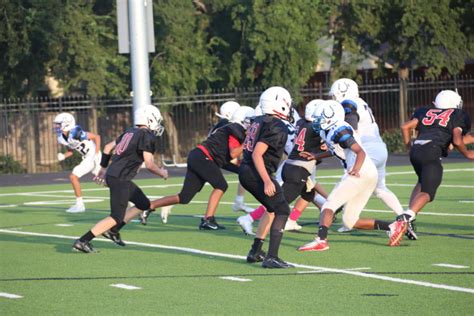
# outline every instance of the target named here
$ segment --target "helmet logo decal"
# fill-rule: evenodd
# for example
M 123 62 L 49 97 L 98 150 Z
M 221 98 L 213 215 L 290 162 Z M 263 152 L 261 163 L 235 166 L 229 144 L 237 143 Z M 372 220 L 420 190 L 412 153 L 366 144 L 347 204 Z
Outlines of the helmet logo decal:
M 325 109 L 324 107 L 322 115 L 323 113 L 324 117 L 329 118 L 330 118 L 334 117 L 335 113 L 335 112 L 331 107 L 332 112 L 331 115 L 326 114 L 326 107 Z
M 343 94 L 345 94 L 349 89 L 349 84 L 345 82 L 341 83 L 339 83 L 338 86 L 339 91 Z M 341 85 L 345 86 L 345 89 L 341 87 Z

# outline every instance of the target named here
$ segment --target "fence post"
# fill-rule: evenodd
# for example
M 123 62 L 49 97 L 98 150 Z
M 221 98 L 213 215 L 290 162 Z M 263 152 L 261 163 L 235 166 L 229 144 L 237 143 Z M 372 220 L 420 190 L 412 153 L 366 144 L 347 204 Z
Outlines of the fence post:
M 28 106 L 27 113 L 27 128 L 28 130 L 26 140 L 27 138 L 27 172 L 30 173 L 36 173 L 36 146 L 34 124 L 34 111 L 32 111 Z
M 398 72 L 399 74 L 399 112 L 400 126 L 405 122 L 407 118 L 408 98 L 408 83 L 407 85 L 409 72 L 408 68 L 400 68 Z

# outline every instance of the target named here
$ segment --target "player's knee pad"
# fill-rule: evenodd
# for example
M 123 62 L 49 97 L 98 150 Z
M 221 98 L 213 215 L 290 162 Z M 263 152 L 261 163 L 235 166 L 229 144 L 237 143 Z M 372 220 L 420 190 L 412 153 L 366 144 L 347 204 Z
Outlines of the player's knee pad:
M 288 204 L 284 202 L 280 203 L 278 203 L 278 204 L 274 209 L 275 216 L 289 216 L 290 212 L 290 209 Z
M 138 201 L 135 203 L 134 203 L 137 208 L 141 210 L 146 210 L 150 209 L 151 203 L 150 205 L 150 201 L 147 197 L 146 201 L 145 199 L 142 201 Z
M 110 217 L 117 223 L 115 224 L 119 224 L 122 223 L 124 218 L 123 219 L 123 215 L 121 219 L 120 216 L 116 214 L 111 214 Z
M 309 192 L 303 192 L 301 195 L 301 196 L 304 200 L 308 202 L 312 202 L 314 200 L 316 193 L 314 189 L 313 189 Z
M 195 194 L 189 192 L 185 192 L 183 191 L 178 194 L 179 199 L 179 203 L 182 204 L 186 204 L 190 203 Z
M 222 181 L 219 181 L 216 185 L 215 183 L 214 189 L 218 189 L 224 192 L 226 192 L 228 188 L 228 185 L 226 181 L 224 180 L 226 179 L 222 179 Z

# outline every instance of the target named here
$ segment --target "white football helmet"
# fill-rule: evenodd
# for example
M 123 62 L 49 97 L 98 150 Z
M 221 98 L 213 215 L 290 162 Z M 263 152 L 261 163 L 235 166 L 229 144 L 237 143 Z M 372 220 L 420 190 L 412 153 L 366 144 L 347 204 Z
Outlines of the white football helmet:
M 284 120 L 288 120 L 291 112 L 292 99 L 290 94 L 284 87 L 275 86 L 267 89 L 261 94 L 259 104 L 264 114 L 274 115 Z
M 432 103 L 434 104 L 436 108 L 441 109 L 450 109 L 448 108 L 461 109 L 462 108 L 463 102 L 461 97 L 457 92 L 450 90 L 444 90 L 440 92 L 439 92 L 436 97 L 434 102 Z
M 358 86 L 356 82 L 350 79 L 346 78 L 342 78 L 335 81 L 332 85 L 329 94 L 335 101 L 341 102 L 346 99 L 355 99 L 359 97 L 359 93 Z
M 261 107 L 259 103 L 255 108 L 255 116 L 259 116 L 263 115 L 263 112 Z
M 317 105 L 314 111 L 313 118 L 314 118 L 313 123 L 313 129 L 318 133 L 322 130 L 326 130 L 338 122 L 344 121 L 345 117 L 345 112 L 342 106 L 339 102 L 332 100 L 328 100 L 322 102 Z
M 148 127 L 156 136 L 161 136 L 164 131 L 164 126 L 162 125 L 163 119 L 161 114 L 158 108 L 152 105 L 147 105 L 135 111 L 135 125 L 144 125 Z
M 73 115 L 69 113 L 59 113 L 54 119 L 53 124 L 54 122 L 56 132 L 69 132 L 76 124 L 75 119 Z
M 304 118 L 308 121 L 313 121 L 314 119 L 313 115 L 316 107 L 323 102 L 325 101 L 321 99 L 314 99 L 307 103 L 307 104 L 305 107 L 305 111 Z
M 230 120 L 231 120 L 233 115 L 236 110 L 240 108 L 240 104 L 234 101 L 227 101 L 220 106 L 219 113 L 215 112 L 216 116 Z
M 253 108 L 246 106 L 240 106 L 240 108 L 235 111 L 232 117 L 231 122 L 240 124 L 240 125 L 244 127 L 245 131 L 250 125 L 252 120 L 255 116 L 255 111 Z

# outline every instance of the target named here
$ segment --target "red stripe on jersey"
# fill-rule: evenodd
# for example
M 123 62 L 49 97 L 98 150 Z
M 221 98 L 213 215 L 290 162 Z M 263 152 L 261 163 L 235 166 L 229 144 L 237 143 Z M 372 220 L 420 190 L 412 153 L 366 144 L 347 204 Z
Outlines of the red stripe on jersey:
M 228 145 L 229 149 L 232 149 L 237 148 L 241 146 L 241 144 L 238 140 L 237 138 L 232 135 L 229 135 L 228 140 Z
M 207 148 L 200 144 L 200 145 L 197 146 L 197 148 L 199 148 L 206 156 L 207 157 L 212 161 L 214 160 L 210 154 Z

